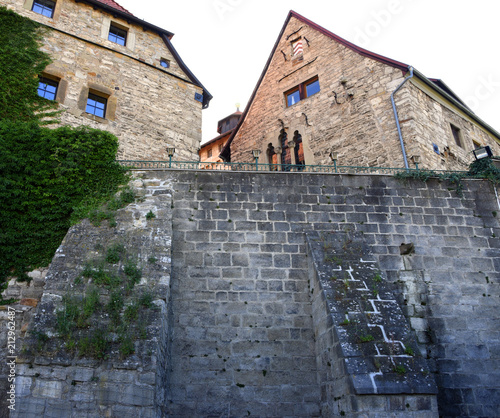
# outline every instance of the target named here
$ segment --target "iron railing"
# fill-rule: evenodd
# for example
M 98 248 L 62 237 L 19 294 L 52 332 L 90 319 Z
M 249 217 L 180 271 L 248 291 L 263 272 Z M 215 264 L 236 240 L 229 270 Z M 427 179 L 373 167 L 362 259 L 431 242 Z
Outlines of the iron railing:
M 219 162 L 177 161 L 147 161 L 119 160 L 120 165 L 133 169 L 165 169 L 188 170 L 204 170 L 227 171 L 246 171 L 274 173 L 284 172 L 307 173 L 326 173 L 349 174 L 382 174 L 391 175 L 403 172 L 420 171 L 416 168 L 414 169 L 382 167 L 342 166 L 336 164 L 332 165 L 303 165 L 285 164 L 241 163 L 233 162 L 229 163 Z M 432 172 L 438 174 L 451 173 L 464 174 L 466 171 L 455 171 L 432 170 Z

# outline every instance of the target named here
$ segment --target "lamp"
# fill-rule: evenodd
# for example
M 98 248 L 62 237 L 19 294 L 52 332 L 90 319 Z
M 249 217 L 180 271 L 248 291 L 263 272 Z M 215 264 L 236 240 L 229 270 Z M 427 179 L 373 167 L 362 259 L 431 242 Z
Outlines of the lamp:
M 255 159 L 256 163 L 256 171 L 258 171 L 258 161 L 260 153 L 260 150 L 256 149 L 254 149 L 253 151 L 252 149 L 252 154 Z
M 412 157 L 413 161 L 415 164 L 417 170 L 419 169 L 418 165 L 421 161 L 421 156 L 419 155 L 413 155 Z
M 175 153 L 175 147 L 167 147 L 167 149 L 166 150 L 169 157 L 169 168 L 171 168 L 171 166 L 172 158 Z
M 492 157 L 493 155 L 490 147 L 489 146 L 485 146 L 485 147 L 476 148 L 473 152 L 476 159 L 477 160 L 484 159 L 482 158 Z
M 336 153 L 332 150 L 329 155 L 334 165 L 334 168 L 336 174 L 337 172 L 337 166 L 338 154 Z

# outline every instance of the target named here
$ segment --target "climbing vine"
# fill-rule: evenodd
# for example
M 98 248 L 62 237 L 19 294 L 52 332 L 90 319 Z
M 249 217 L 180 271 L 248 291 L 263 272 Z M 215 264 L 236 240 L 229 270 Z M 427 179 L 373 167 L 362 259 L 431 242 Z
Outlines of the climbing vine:
M 454 184 L 457 195 L 461 197 L 463 194 L 463 185 L 462 180 L 469 178 L 484 179 L 488 180 L 494 184 L 500 184 L 500 170 L 494 165 L 493 160 L 496 159 L 500 159 L 500 157 L 494 157 L 477 160 L 470 164 L 468 171 L 463 173 L 453 172 L 438 173 L 438 172 L 431 170 L 413 170 L 396 173 L 395 178 L 403 180 L 415 179 L 426 183 L 429 179 L 434 178 L 441 180 L 449 181 Z
M 39 49 L 45 30 L 36 22 L 21 16 L 4 7 L 0 7 L 0 120 L 13 120 L 18 122 L 39 121 L 45 123 L 50 122 L 52 117 L 57 114 L 57 103 L 38 96 L 37 92 L 38 84 L 38 77 L 51 61 L 49 55 Z
M 118 144 L 117 138 L 110 133 L 84 127 L 77 128 L 65 127 L 50 130 L 42 125 L 54 122 L 58 104 L 38 96 L 38 77 L 51 61 L 49 55 L 39 49 L 46 30 L 37 23 L 0 6 L 0 202 L 0 292 L 6 287 L 6 277 L 17 277 L 20 281 L 29 279 L 26 272 L 49 263 L 71 224 L 87 216 L 97 221 L 107 219 L 112 223 L 114 210 L 131 201 L 130 192 L 122 193 L 122 198 L 113 198 L 120 186 L 128 181 L 127 173 L 115 160 Z M 112 200 L 101 210 L 97 210 L 104 202 Z
M 34 123 L 21 124 L 10 121 L 1 121 L 0 126 L 0 197 L 0 254 L 0 283 L 8 276 L 16 276 L 21 280 L 27 280 L 25 272 L 49 263 L 71 224 L 90 215 L 98 207 L 111 198 L 128 179 L 127 173 L 115 160 L 119 140 L 110 133 L 85 127 L 76 128 L 66 127 L 51 129 L 41 127 Z M 121 203 L 125 204 L 130 200 L 126 199 Z

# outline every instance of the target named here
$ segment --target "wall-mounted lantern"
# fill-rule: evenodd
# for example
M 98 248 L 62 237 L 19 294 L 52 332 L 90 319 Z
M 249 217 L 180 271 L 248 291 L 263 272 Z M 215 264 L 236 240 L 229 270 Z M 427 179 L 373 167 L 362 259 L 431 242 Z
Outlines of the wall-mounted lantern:
M 255 159 L 256 167 L 256 171 L 258 171 L 258 162 L 260 154 L 260 150 L 256 149 L 253 149 L 255 150 L 252 150 L 252 154 Z
M 419 169 L 418 165 L 421 161 L 421 156 L 419 155 L 413 155 L 412 158 L 414 163 L 417 170 Z
M 485 146 L 485 147 L 476 148 L 473 152 L 474 155 L 477 161 L 478 160 L 485 158 L 494 156 L 493 155 L 491 149 L 489 146 Z
M 167 150 L 167 154 L 169 157 L 169 168 L 171 168 L 172 157 L 174 156 L 175 152 L 175 147 L 167 147 L 166 152 Z
M 336 153 L 332 150 L 329 155 L 334 165 L 334 170 L 336 174 L 337 172 L 337 166 L 338 154 Z

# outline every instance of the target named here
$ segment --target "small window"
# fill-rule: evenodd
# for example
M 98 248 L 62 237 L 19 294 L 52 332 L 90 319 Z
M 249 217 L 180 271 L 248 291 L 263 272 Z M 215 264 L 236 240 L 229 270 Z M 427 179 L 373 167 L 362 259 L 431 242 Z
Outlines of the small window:
M 219 153 L 221 153 L 223 149 L 224 145 L 223 144 L 219 144 L 219 148 L 217 149 L 219 149 Z
M 55 1 L 47 0 L 35 0 L 33 3 L 32 11 L 47 17 L 52 18 L 54 13 L 55 7 Z
M 126 44 L 127 35 L 127 31 L 123 29 L 117 27 L 112 24 L 111 24 L 109 32 L 108 39 L 109 40 L 120 45 L 125 46 Z
M 461 134 L 460 129 L 452 124 L 450 124 L 454 140 L 455 140 L 456 144 L 457 145 L 461 147 L 462 147 L 461 136 Z
M 318 76 L 311 79 L 290 90 L 285 93 L 287 103 L 287 107 L 289 107 L 304 99 L 313 95 L 320 92 L 320 86 Z
M 212 156 L 212 149 L 209 149 L 207 152 L 207 158 L 211 158 Z
M 86 112 L 93 115 L 103 118 L 105 117 L 107 101 L 107 99 L 103 97 L 90 93 L 87 100 Z
M 43 77 L 39 77 L 38 95 L 52 101 L 56 99 L 57 90 L 58 86 L 58 82 L 54 80 Z
M 164 68 L 170 68 L 170 62 L 167 60 L 162 58 L 161 60 L 160 58 L 160 65 Z

